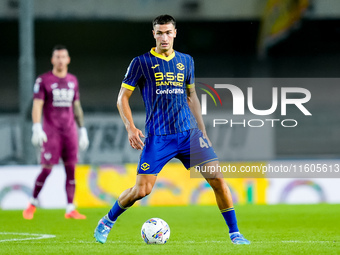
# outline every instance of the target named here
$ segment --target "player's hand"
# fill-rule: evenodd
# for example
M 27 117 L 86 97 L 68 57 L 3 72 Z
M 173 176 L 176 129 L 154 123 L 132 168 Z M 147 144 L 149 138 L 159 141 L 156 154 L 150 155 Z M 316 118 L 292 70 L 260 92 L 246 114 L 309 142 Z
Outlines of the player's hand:
M 136 128 L 132 128 L 128 130 L 128 136 L 129 142 L 132 148 L 139 150 L 142 150 L 144 146 L 144 144 L 140 137 L 144 138 L 145 137 L 142 132 L 142 131 Z
M 43 142 L 47 142 L 47 138 L 46 134 L 43 130 L 41 124 L 42 123 L 34 123 L 32 127 L 32 132 L 33 132 L 31 141 L 34 146 L 42 146 Z
M 85 127 L 81 127 L 79 130 L 79 148 L 83 151 L 87 149 L 89 145 L 89 141 L 86 128 Z

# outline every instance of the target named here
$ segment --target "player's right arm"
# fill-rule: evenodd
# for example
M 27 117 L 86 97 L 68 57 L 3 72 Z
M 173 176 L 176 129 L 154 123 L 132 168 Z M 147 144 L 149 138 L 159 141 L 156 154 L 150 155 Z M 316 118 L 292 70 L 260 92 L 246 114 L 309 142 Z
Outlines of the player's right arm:
M 36 98 L 33 100 L 32 115 L 32 120 L 33 124 L 32 129 L 32 138 L 31 140 L 33 145 L 36 146 L 40 145 L 40 146 L 45 142 L 47 141 L 47 137 L 45 132 L 44 132 L 42 128 L 41 121 L 42 111 L 44 103 L 44 100 Z
M 33 100 L 32 115 L 32 120 L 33 124 L 37 123 L 41 123 L 41 119 L 43 106 L 44 104 L 44 100 L 36 98 Z
M 144 137 L 144 136 L 141 130 L 137 129 L 134 124 L 132 113 L 129 103 L 129 99 L 132 95 L 133 91 L 123 87 L 121 87 L 118 97 L 117 104 L 118 109 L 121 117 L 128 133 L 128 136 L 129 142 L 132 148 L 139 150 L 143 149 L 144 144 L 140 137 Z

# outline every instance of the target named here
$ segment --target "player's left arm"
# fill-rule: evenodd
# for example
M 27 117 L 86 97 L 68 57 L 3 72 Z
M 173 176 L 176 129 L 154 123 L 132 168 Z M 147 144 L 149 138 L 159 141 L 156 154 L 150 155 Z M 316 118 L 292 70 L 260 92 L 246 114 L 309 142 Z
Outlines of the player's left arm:
M 199 100 L 194 86 L 189 87 L 191 88 L 187 88 L 187 99 L 190 109 L 194 116 L 198 124 L 198 127 L 202 132 L 204 136 L 208 141 L 210 146 L 212 145 L 212 144 L 207 135 L 204 123 L 201 112 L 201 108 Z
M 73 104 L 74 107 L 73 108 L 74 112 L 75 120 L 79 128 L 84 127 L 84 117 L 83 108 L 82 110 L 81 104 L 79 100 L 75 100 Z
M 89 145 L 89 141 L 86 128 L 85 129 L 84 122 L 84 114 L 79 100 L 75 100 L 73 104 L 73 108 L 74 112 L 75 120 L 79 128 L 79 146 L 81 150 L 85 150 L 87 149 Z

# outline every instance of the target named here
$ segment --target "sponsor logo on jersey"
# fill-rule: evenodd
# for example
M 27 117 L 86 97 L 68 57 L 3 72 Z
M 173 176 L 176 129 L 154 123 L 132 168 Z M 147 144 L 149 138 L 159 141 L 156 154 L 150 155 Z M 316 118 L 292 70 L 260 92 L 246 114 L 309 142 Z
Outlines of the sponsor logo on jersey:
M 145 161 L 142 165 L 141 163 L 141 169 L 144 171 L 148 170 L 150 167 L 151 166 L 147 163 Z
M 73 100 L 74 96 L 75 93 L 73 89 L 68 89 L 64 88 L 60 89 L 56 88 L 52 90 L 53 98 L 53 106 L 58 107 L 71 107 L 72 105 Z
M 159 72 L 155 72 L 154 75 L 156 83 L 156 86 L 170 86 L 183 87 L 183 83 L 185 78 L 185 76 L 183 73 L 165 72 L 167 73 Z
M 175 66 L 180 70 L 184 70 L 185 68 L 185 66 L 181 63 L 179 63 Z
M 158 64 L 155 65 L 150 68 L 154 69 L 160 65 Z
M 178 88 L 170 89 L 168 88 L 163 90 L 159 89 L 156 90 L 156 94 L 184 94 L 184 89 L 176 89 Z

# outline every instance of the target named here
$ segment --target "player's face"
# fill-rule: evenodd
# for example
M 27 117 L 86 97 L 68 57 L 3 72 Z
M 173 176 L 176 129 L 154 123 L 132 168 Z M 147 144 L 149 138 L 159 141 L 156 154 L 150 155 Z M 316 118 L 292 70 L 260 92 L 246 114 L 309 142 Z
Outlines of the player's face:
M 70 62 L 70 58 L 67 50 L 65 49 L 61 49 L 63 50 L 55 50 L 53 53 L 52 57 L 51 62 L 53 66 L 53 68 L 59 71 L 64 71 L 67 67 Z
M 173 47 L 174 37 L 175 39 L 177 31 L 175 28 L 173 24 L 169 23 L 170 24 L 166 24 L 160 25 L 158 24 L 154 26 L 153 34 L 156 41 L 156 49 L 162 52 L 172 51 Z

